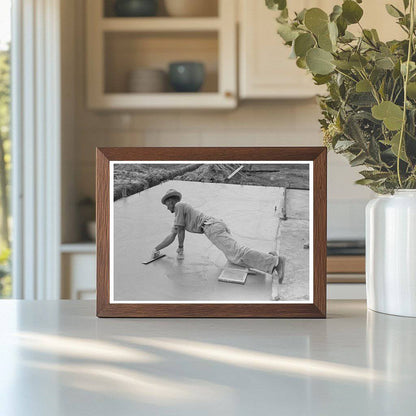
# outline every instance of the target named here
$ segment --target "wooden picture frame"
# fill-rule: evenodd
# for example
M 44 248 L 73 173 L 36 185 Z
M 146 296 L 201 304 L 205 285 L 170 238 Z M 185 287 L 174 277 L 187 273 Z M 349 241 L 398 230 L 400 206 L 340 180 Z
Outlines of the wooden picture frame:
M 289 318 L 326 318 L 326 239 L 327 199 L 326 195 L 327 161 L 327 150 L 323 147 L 215 147 L 197 148 L 193 147 L 155 148 L 97 148 L 96 153 L 97 249 L 97 297 L 96 312 L 98 317 L 205 317 L 228 318 L 270 318 L 274 317 Z M 312 265 L 309 272 L 312 277 L 311 299 L 305 303 L 291 302 L 282 303 L 278 302 L 167 302 L 155 300 L 154 302 L 118 303 L 111 302 L 110 295 L 110 206 L 113 202 L 111 189 L 110 166 L 114 166 L 112 162 L 127 163 L 135 162 L 144 164 L 156 161 L 196 163 L 200 161 L 207 163 L 211 161 L 223 161 L 239 163 L 257 162 L 259 163 L 284 162 L 302 163 L 309 162 L 311 190 L 310 194 L 310 214 L 314 221 L 309 226 L 313 236 L 310 240 Z

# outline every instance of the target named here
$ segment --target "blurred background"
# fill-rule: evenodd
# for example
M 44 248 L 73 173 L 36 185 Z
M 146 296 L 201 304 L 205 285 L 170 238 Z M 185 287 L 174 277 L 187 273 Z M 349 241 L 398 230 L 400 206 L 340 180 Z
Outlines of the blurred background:
M 276 34 L 275 12 L 269 11 L 262 0 L 64 0 L 18 1 L 0 0 L 0 251 L 0 296 L 34 299 L 51 298 L 91 299 L 95 296 L 95 148 L 113 146 L 322 146 L 322 135 L 318 121 L 321 113 L 315 96 L 325 92 L 289 58 L 290 51 Z M 359 174 L 342 158 L 330 152 L 328 162 L 328 242 L 331 255 L 328 259 L 329 296 L 335 298 L 364 298 L 364 207 L 373 194 L 365 187 L 353 184 Z M 379 28 L 388 16 L 384 6 L 372 1 L 364 1 L 364 26 Z M 337 1 L 333 0 L 288 0 L 289 11 L 315 6 L 329 11 Z M 383 28 L 384 37 L 395 37 L 393 24 Z

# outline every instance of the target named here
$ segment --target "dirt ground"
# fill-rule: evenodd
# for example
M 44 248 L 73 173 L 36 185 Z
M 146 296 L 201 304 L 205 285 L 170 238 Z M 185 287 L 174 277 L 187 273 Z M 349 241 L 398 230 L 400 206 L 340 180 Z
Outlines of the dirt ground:
M 210 165 L 204 165 L 193 171 L 177 177 L 174 179 L 181 180 L 204 182 L 213 182 L 246 185 L 269 186 L 308 190 L 309 188 L 309 166 L 306 164 L 245 164 L 232 178 L 228 179 L 229 176 L 239 168 L 242 164 L 222 165 L 208 164 Z

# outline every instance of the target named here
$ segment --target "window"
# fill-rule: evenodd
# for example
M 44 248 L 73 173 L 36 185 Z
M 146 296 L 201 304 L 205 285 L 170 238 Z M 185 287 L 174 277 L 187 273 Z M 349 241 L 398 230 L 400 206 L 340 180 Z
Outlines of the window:
M 10 187 L 11 161 L 10 114 L 10 67 L 11 21 L 11 0 L 0 0 L 0 298 L 6 298 L 11 297 L 12 291 L 10 256 L 11 252 L 10 229 L 11 224 L 10 209 Z

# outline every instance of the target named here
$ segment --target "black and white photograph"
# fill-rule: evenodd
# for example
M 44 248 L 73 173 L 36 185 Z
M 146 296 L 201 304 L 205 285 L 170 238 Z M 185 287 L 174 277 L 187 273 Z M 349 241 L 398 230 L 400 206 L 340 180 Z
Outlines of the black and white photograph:
M 110 303 L 216 303 L 313 303 L 313 249 L 312 162 L 283 161 L 279 162 L 249 161 L 169 162 L 111 161 L 110 166 Z

